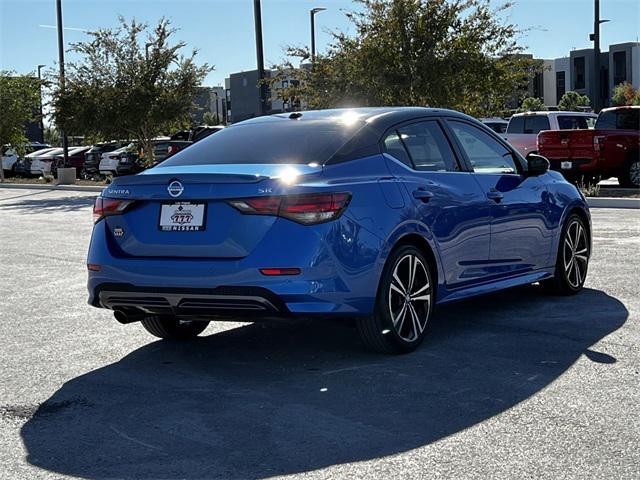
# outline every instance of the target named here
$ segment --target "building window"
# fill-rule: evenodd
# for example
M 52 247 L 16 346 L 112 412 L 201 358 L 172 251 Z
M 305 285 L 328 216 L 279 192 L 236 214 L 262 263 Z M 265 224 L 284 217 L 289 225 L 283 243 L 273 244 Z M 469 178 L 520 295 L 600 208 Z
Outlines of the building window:
M 586 84 L 585 79 L 585 57 L 575 57 L 574 60 L 574 89 L 584 89 Z
M 544 96 L 544 92 L 543 73 L 539 72 L 535 74 L 533 82 L 533 96 L 536 98 L 543 98 Z
M 565 71 L 557 71 L 556 74 L 556 104 L 558 104 L 563 95 L 566 94 Z
M 626 67 L 626 53 L 627 52 L 623 51 L 613 53 L 614 79 L 614 85 L 617 85 L 626 81 L 627 80 Z

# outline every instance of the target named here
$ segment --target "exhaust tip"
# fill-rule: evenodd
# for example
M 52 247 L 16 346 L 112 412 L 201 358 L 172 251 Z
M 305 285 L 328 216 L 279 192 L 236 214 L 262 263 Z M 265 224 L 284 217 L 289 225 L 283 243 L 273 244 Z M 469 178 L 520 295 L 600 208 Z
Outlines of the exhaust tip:
M 128 316 L 124 311 L 120 310 L 115 310 L 114 312 L 114 316 L 117 321 L 122 324 L 126 324 L 131 322 L 131 321 Z

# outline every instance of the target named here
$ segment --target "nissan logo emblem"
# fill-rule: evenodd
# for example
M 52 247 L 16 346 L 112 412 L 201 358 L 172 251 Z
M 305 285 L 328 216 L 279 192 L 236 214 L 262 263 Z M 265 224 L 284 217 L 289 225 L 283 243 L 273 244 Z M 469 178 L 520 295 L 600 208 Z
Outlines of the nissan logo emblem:
M 184 189 L 183 185 L 179 181 L 175 180 L 168 185 L 167 190 L 170 196 L 174 197 L 174 198 L 178 197 L 183 193 Z

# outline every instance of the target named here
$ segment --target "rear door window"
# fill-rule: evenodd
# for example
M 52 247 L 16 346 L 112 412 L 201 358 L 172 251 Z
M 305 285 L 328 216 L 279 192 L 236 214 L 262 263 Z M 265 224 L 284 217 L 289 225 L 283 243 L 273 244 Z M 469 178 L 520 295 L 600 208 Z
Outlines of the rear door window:
M 524 133 L 524 117 L 521 116 L 517 117 L 512 117 L 509 122 L 507 129 L 507 134 L 520 134 Z
M 548 118 L 546 115 L 535 115 L 531 116 L 524 116 L 524 134 L 537 134 L 543 130 L 549 130 L 550 126 Z
M 425 121 L 408 125 L 398 129 L 401 140 L 408 152 L 411 160 L 415 169 L 421 171 L 453 171 L 458 170 L 453 152 L 442 130 L 437 121 Z

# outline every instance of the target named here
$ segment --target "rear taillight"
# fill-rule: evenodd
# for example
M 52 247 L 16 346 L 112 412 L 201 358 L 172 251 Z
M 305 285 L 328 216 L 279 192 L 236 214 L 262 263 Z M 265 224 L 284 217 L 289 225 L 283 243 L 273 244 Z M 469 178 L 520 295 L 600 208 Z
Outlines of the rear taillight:
M 594 150 L 595 152 L 599 152 L 603 150 L 604 148 L 604 144 L 605 136 L 594 136 L 593 139 L 593 144 Z
M 295 195 L 264 197 L 256 197 L 232 200 L 228 202 L 243 214 L 264 215 L 271 215 L 283 217 L 305 225 L 321 223 L 337 219 L 347 207 L 351 198 L 351 194 L 344 192 L 337 193 L 299 194 Z
M 133 202 L 130 200 L 123 200 L 97 197 L 94 205 L 93 212 L 94 223 L 96 223 L 104 217 L 112 215 L 117 215 L 123 213 Z
M 172 145 L 169 145 L 168 148 L 167 153 L 167 157 L 176 153 L 177 153 L 178 150 L 176 146 Z

